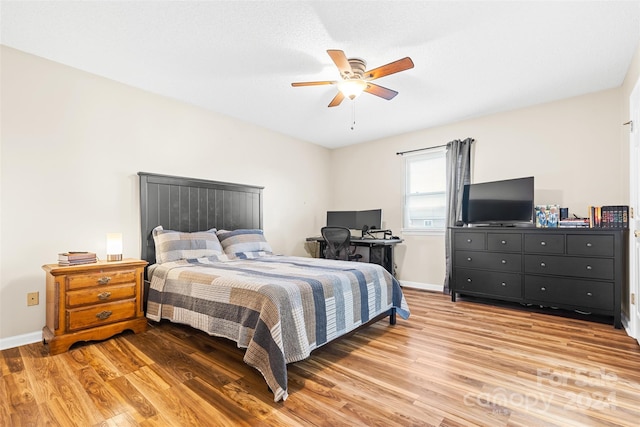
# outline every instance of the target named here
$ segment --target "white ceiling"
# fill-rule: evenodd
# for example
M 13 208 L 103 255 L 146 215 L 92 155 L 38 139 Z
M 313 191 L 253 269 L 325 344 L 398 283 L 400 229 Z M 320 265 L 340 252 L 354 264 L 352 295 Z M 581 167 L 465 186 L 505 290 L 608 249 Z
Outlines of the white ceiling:
M 40 2 L 3 0 L 0 5 L 1 43 L 5 45 L 158 94 L 174 98 L 327 147 L 341 147 L 494 113 L 621 86 L 640 38 L 640 1 L 478 1 L 462 2 L 408 1 L 126 1 Z M 327 108 L 337 89 L 333 86 L 291 87 L 291 81 L 336 80 L 340 75 L 325 50 L 341 49 L 350 57 L 364 58 L 371 69 L 409 55 L 415 64 L 413 69 L 381 78 L 376 83 L 400 92 L 391 102 L 365 93 L 353 102 L 347 99 L 339 107 Z M 353 113 L 357 124 L 351 131 Z

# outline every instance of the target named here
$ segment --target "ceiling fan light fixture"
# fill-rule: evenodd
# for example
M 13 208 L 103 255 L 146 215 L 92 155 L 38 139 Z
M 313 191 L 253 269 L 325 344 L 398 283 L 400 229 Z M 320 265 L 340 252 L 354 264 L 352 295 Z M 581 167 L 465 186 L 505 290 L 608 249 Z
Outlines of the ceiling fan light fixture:
M 358 96 L 366 89 L 367 85 L 365 81 L 358 79 L 351 79 L 347 80 L 344 80 L 338 83 L 338 89 L 342 92 L 344 96 L 352 100 Z

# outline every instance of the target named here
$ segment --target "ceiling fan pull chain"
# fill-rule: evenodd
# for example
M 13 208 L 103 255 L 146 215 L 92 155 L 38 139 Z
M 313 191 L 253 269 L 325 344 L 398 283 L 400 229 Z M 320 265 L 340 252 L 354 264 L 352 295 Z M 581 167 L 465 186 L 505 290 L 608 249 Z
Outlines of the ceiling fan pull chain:
M 355 100 L 356 99 L 352 100 L 352 121 L 351 130 L 354 130 L 355 124 L 356 123 L 355 116 Z

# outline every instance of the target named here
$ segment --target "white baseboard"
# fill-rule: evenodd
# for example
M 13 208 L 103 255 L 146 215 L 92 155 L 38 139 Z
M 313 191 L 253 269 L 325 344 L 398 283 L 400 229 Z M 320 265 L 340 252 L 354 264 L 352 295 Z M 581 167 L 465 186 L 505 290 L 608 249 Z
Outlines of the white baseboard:
M 0 338 L 0 350 L 3 350 L 20 346 L 34 343 L 42 341 L 42 331 L 39 331 L 30 333 L 11 337 L 4 338 Z
M 444 289 L 443 285 L 430 284 L 418 282 L 414 282 L 401 280 L 399 284 L 403 287 L 412 288 L 429 291 L 438 292 L 442 293 Z

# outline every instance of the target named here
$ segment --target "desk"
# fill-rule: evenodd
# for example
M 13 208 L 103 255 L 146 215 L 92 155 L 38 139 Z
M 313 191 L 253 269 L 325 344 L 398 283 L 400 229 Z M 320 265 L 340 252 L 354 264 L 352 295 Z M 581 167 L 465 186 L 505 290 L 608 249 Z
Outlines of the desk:
M 395 277 L 394 250 L 394 246 L 404 241 L 401 239 L 385 239 L 363 238 L 351 238 L 351 245 L 359 247 L 367 247 L 369 251 L 368 262 L 381 265 Z M 306 238 L 307 241 L 314 241 L 319 243 L 319 257 L 324 259 L 324 253 L 326 246 L 325 240 L 320 236 Z

